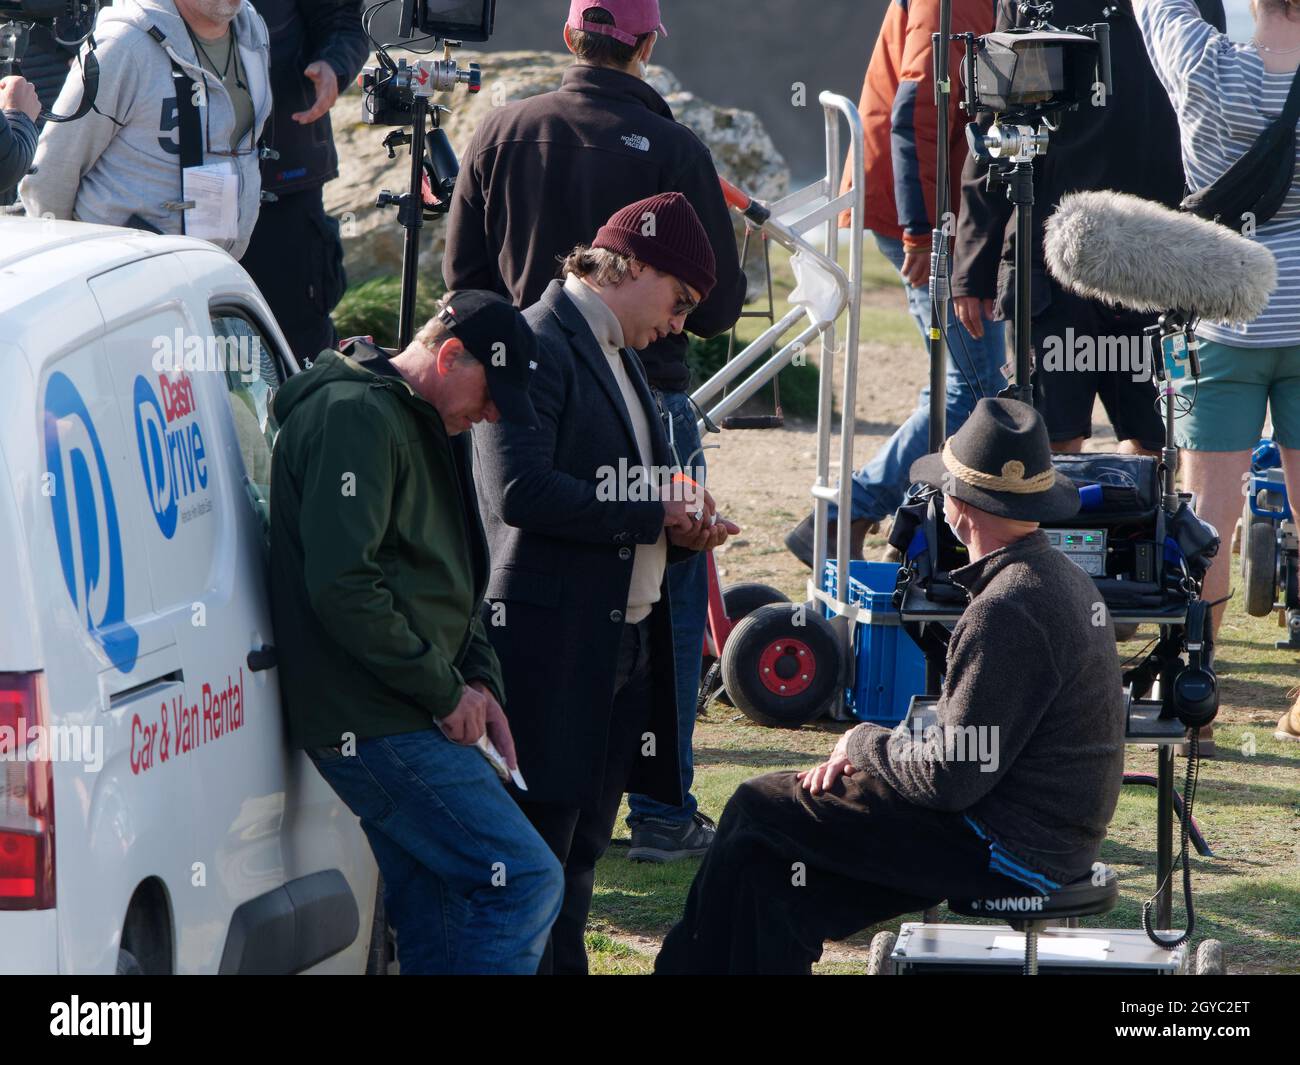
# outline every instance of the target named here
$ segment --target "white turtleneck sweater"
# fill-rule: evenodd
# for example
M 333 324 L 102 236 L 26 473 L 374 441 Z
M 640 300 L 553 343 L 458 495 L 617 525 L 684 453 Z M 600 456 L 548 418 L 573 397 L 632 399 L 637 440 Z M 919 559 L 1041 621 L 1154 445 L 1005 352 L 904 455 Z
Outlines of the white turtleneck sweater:
M 617 316 L 593 289 L 572 275 L 565 278 L 564 290 L 581 312 L 606 358 L 621 395 L 632 426 L 642 467 L 648 471 L 653 465 L 652 435 L 649 418 L 654 415 L 646 411 L 633 385 L 623 359 L 624 335 Z M 661 531 L 656 543 L 636 545 L 625 617 L 626 623 L 635 623 L 645 619 L 661 596 L 661 585 L 667 562 L 667 542 L 665 533 Z

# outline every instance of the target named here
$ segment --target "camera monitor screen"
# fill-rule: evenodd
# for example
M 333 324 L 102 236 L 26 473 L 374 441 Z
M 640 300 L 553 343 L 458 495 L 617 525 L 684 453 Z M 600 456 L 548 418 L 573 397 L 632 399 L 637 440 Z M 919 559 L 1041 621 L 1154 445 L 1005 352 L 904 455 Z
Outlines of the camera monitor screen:
M 1019 54 L 1013 77 L 1014 92 L 1020 97 L 1030 99 L 1041 97 L 1045 99 L 1065 90 L 1064 59 L 1062 48 L 1052 45 L 1040 45 L 1022 49 Z
M 1079 34 L 1062 32 L 1012 30 L 991 33 L 980 38 L 974 57 L 979 100 L 986 108 L 999 112 L 1024 109 L 1057 109 L 1079 105 L 1091 89 L 1098 47 L 1095 39 Z
M 408 27 L 421 34 L 446 39 L 474 42 L 482 42 L 489 39 L 493 28 L 495 0 L 403 0 L 403 37 Z

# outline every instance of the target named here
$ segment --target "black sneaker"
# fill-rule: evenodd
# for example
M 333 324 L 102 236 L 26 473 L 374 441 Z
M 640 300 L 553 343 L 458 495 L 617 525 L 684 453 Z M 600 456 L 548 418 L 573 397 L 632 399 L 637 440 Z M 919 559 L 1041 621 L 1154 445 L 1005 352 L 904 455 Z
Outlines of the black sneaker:
M 716 823 L 706 815 L 697 811 L 690 822 L 682 824 L 650 819 L 638 822 L 632 829 L 631 844 L 628 856 L 630 860 L 641 862 L 665 862 L 704 855 L 716 835 Z

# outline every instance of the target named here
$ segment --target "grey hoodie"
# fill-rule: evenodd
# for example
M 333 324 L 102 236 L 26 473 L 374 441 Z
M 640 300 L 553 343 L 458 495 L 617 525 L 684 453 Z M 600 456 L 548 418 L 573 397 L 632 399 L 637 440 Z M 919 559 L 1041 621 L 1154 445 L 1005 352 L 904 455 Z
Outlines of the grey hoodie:
M 233 161 L 239 180 L 238 237 L 219 244 L 237 260 L 245 251 L 257 218 L 261 191 L 259 161 L 256 152 L 232 158 L 207 154 L 208 146 L 224 151 L 229 147 L 235 119 L 232 101 L 222 82 L 201 67 L 186 27 L 172 0 L 128 0 L 101 11 L 95 31 L 101 76 L 95 111 L 72 123 L 46 123 L 34 159 L 36 170 L 19 185 L 19 194 L 29 215 L 121 226 L 134 214 L 167 234 L 181 233 L 181 212 L 162 204 L 181 199 L 178 119 L 170 58 L 174 58 L 190 77 L 206 82 L 206 104 L 198 109 L 206 162 Z M 269 38 L 263 19 L 246 0 L 232 23 L 254 108 L 254 140 L 259 135 L 271 109 L 269 82 Z M 74 110 L 81 98 L 82 82 L 75 65 L 53 109 L 61 114 Z M 166 36 L 160 43 L 148 34 L 153 26 Z

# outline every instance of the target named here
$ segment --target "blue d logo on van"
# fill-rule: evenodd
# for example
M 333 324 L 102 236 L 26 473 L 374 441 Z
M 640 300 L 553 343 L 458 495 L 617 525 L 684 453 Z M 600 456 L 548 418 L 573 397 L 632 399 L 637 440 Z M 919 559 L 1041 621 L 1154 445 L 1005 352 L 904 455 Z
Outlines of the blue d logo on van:
M 188 375 L 183 374 L 174 382 L 165 375 L 158 376 L 162 399 L 144 375 L 135 378 L 133 397 L 135 429 L 146 490 L 155 518 L 164 537 L 170 539 L 175 535 L 181 500 L 207 487 L 208 475 L 203 437 L 197 420 L 194 393 Z
M 133 669 L 139 651 L 139 634 L 125 622 L 125 587 L 122 545 L 115 500 L 103 450 L 85 403 L 70 379 L 59 371 L 49 378 L 44 401 L 44 439 L 47 471 L 52 480 L 51 504 L 54 528 L 64 579 L 69 593 L 88 630 L 115 667 L 125 674 Z

